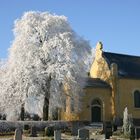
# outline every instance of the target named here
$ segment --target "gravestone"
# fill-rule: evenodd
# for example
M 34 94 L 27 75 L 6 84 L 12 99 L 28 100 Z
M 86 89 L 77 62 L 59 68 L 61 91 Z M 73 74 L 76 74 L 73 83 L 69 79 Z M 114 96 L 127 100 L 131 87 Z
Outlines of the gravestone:
M 55 130 L 54 133 L 54 140 L 61 140 L 61 130 Z
M 138 140 L 140 137 L 140 127 L 136 127 L 135 130 L 135 139 Z
M 30 128 L 31 127 L 27 124 L 24 125 L 24 130 L 29 130 Z
M 80 129 L 78 131 L 78 139 L 84 140 L 88 140 L 89 138 L 89 130 L 84 128 Z
M 30 137 L 37 137 L 37 133 L 36 128 L 35 126 L 32 126 L 31 129 Z
M 118 126 L 121 126 L 122 124 L 121 119 L 118 117 L 114 117 L 113 120 L 113 131 L 117 131 Z
M 104 126 L 105 138 L 105 139 L 109 139 L 110 137 L 111 135 L 112 137 L 112 126 L 111 122 L 105 122 Z
M 14 140 L 22 140 L 22 130 L 20 129 L 16 129 L 15 131 Z
M 45 127 L 45 136 L 54 136 L 54 126 L 47 126 L 49 127 Z
M 135 140 L 135 130 L 134 126 L 130 126 L 129 130 L 130 128 L 129 132 L 130 130 L 130 140 Z
M 71 130 L 71 134 L 74 136 L 77 136 L 78 134 L 79 123 L 77 122 L 72 122 Z
M 2 120 L 6 120 L 6 116 L 5 113 L 2 117 Z

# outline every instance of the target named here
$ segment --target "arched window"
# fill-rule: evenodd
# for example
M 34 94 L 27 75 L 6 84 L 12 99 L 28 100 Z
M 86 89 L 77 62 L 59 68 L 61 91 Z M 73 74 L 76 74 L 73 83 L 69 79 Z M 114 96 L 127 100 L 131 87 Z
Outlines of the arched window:
M 136 108 L 140 108 L 140 91 L 136 90 L 134 93 L 134 105 Z

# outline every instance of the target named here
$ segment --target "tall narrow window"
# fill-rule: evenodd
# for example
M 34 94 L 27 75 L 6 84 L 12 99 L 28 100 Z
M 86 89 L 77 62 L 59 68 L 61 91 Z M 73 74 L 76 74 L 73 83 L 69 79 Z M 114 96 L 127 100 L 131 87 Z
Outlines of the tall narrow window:
M 140 108 L 140 91 L 136 90 L 134 93 L 134 104 L 136 108 Z
M 65 113 L 66 111 L 66 97 L 63 102 L 64 108 L 63 107 Z
M 71 98 L 71 112 L 74 112 L 74 106 L 75 102 L 74 104 L 74 100 L 75 99 Z

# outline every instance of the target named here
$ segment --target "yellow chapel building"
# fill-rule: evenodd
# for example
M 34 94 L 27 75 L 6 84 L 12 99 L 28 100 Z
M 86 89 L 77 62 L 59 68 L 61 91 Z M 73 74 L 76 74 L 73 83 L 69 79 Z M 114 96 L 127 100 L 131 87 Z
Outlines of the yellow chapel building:
M 126 106 L 128 109 L 129 114 L 132 114 L 133 119 L 140 119 L 140 57 L 136 56 L 127 55 L 108 52 L 103 51 L 103 46 L 101 42 L 98 43 L 97 44 L 95 54 L 95 58 L 91 66 L 90 70 L 89 75 L 86 79 L 85 85 L 84 88 L 85 95 L 82 100 L 82 109 L 80 113 L 76 114 L 72 112 L 71 111 L 68 115 L 71 119 L 72 120 L 76 120 L 93 122 L 97 122 L 112 121 L 114 118 L 118 120 L 123 118 L 123 112 Z M 67 120 L 66 115 L 67 117 L 67 110 L 64 114 L 64 111 L 61 116 L 62 121 L 63 120 Z

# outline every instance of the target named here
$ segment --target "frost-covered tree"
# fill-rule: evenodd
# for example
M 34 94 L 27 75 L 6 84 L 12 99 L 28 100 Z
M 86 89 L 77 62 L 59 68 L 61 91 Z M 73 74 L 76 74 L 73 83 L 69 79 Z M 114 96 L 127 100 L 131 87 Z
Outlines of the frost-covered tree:
M 7 68 L 5 73 L 1 79 L 1 100 L 0 98 L 1 106 L 1 111 L 3 108 L 7 112 L 14 112 L 10 117 L 15 116 L 19 116 L 20 108 L 23 103 L 25 103 L 25 110 L 31 113 L 38 113 L 42 118 L 43 114 L 43 109 L 44 102 L 49 105 L 49 109 L 52 110 L 56 108 L 56 107 L 61 108 L 63 107 L 63 102 L 65 99 L 66 94 L 63 94 L 65 84 L 68 84 L 71 90 L 70 94 L 71 98 L 78 99 L 80 98 L 81 88 L 80 81 L 80 77 L 86 76 L 87 71 L 91 62 L 92 54 L 91 49 L 89 43 L 75 33 L 70 26 L 65 16 L 59 16 L 55 15 L 45 12 L 26 12 L 21 19 L 16 20 L 14 30 L 15 38 L 9 51 L 9 55 L 7 63 Z M 6 105 L 6 109 L 2 107 Z M 76 102 L 79 104 L 79 100 Z

